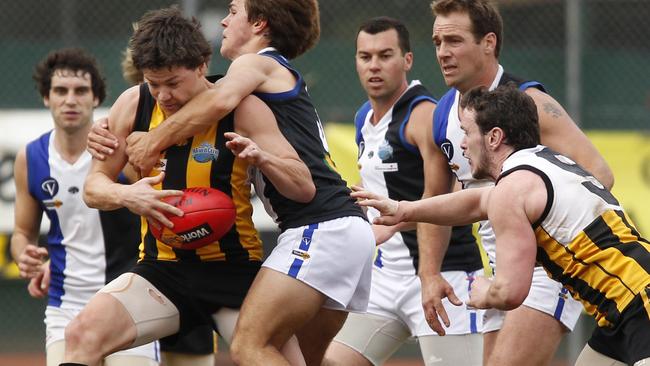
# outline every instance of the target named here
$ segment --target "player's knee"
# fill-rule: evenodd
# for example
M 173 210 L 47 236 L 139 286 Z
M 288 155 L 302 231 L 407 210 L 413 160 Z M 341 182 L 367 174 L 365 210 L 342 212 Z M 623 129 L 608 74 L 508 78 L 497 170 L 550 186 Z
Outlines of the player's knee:
M 101 341 L 93 330 L 94 329 L 93 324 L 94 322 L 90 319 L 82 312 L 76 317 L 66 326 L 64 335 L 66 344 L 66 349 L 68 350 L 77 352 L 81 350 L 87 351 L 89 353 L 98 353 L 102 342 Z

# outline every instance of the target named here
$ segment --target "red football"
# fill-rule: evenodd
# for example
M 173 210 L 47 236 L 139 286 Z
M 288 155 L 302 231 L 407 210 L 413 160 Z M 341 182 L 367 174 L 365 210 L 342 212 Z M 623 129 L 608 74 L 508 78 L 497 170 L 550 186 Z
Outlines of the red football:
M 166 215 L 174 225 L 173 230 L 163 226 L 162 231 L 149 224 L 151 231 L 154 237 L 160 241 L 175 248 L 184 249 L 195 249 L 205 246 L 218 240 L 230 230 L 235 221 L 236 211 L 233 201 L 228 195 L 216 189 L 207 187 L 194 187 L 183 189 L 184 195 L 164 198 L 163 201 L 181 209 L 184 213 L 183 217 L 172 215 Z

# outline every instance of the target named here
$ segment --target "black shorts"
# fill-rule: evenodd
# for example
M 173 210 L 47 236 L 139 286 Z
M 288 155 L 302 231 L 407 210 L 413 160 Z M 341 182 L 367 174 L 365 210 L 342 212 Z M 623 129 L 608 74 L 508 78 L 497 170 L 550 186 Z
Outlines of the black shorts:
M 604 355 L 625 363 L 631 365 L 640 360 L 650 357 L 650 287 L 646 287 L 644 291 L 636 295 L 632 301 L 621 314 L 621 320 L 614 327 L 597 327 L 588 341 L 589 346 L 596 351 Z
M 217 341 L 214 333 L 212 324 L 206 324 L 197 326 L 191 330 L 187 330 L 175 336 L 167 337 L 160 339 L 160 348 L 162 352 L 170 352 L 195 355 L 200 355 L 213 354 L 217 352 Z
M 201 325 L 212 324 L 214 328 L 218 332 L 211 315 L 223 307 L 239 309 L 255 277 L 261 266 L 261 262 L 256 261 L 236 262 L 224 262 L 220 261 L 204 262 L 175 262 L 144 260 L 135 265 L 131 271 L 141 276 L 150 282 L 174 303 L 180 314 L 180 333 L 184 334 Z

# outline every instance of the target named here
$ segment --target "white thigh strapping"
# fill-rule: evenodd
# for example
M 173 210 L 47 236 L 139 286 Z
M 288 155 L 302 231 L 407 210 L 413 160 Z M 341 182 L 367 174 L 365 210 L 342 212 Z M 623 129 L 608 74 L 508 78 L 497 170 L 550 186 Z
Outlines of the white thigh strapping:
M 549 278 L 543 268 L 539 267 L 535 267 L 531 287 L 528 295 L 524 301 L 523 305 L 550 315 L 562 323 L 569 331 L 573 330 L 583 309 L 582 304 L 571 297 L 567 290 L 560 283 Z M 504 322 L 506 312 L 494 309 L 488 309 L 485 313 L 483 322 L 484 332 L 489 332 L 499 330 Z
M 368 222 L 359 217 L 351 216 L 285 230 L 279 237 L 277 245 L 264 263 L 263 266 L 288 275 L 305 283 L 327 296 L 324 307 L 329 309 L 362 312 L 366 310 L 368 301 L 371 276 L 372 261 L 375 245 L 374 235 Z
M 98 292 L 108 293 L 115 298 L 123 305 L 134 321 L 137 330 L 137 334 L 133 346 L 141 345 L 175 333 L 180 329 L 180 316 L 177 308 L 167 297 L 158 290 L 146 279 L 136 274 L 127 272 L 112 281 Z
M 385 317 L 367 313 L 350 313 L 344 325 L 334 339 L 334 341 L 344 344 L 358 352 L 371 362 L 374 365 L 381 365 L 387 361 L 392 355 L 405 341 L 411 337 L 411 333 L 406 325 L 398 319 Z

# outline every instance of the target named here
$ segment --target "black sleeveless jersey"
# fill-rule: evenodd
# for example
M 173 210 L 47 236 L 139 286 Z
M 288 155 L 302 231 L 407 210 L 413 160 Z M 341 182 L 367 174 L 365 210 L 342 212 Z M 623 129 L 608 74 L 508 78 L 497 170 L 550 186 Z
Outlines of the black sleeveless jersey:
M 282 231 L 286 229 L 348 216 L 366 217 L 360 208 L 349 195 L 350 191 L 336 170 L 335 165 L 330 157 L 322 126 L 307 90 L 302 76 L 276 51 L 268 51 L 260 54 L 272 58 L 288 69 L 297 79 L 296 85 L 292 90 L 281 93 L 255 93 L 255 95 L 265 102 L 275 115 L 279 128 L 284 136 L 297 152 L 299 156 L 309 169 L 316 188 L 316 195 L 310 203 L 302 203 L 291 200 L 281 195 L 265 177 L 257 181 L 256 190 L 261 199 L 268 201 L 277 217 L 276 219 Z
M 372 113 L 370 102 L 366 102 L 356 113 L 355 118 L 356 141 L 359 148 L 358 162 L 364 187 L 375 192 L 382 192 L 392 199 L 412 201 L 421 199 L 424 189 L 424 162 L 416 146 L 410 144 L 406 139 L 404 132 L 412 111 L 418 104 L 424 101 L 437 102 L 426 88 L 414 81 L 394 105 L 389 115 L 384 116 L 374 127 L 368 120 Z M 387 268 L 397 273 L 417 273 L 419 258 L 416 230 L 399 232 L 399 237 L 393 237 L 379 247 L 375 265 Z M 471 225 L 453 227 L 451 239 L 441 267 L 442 271 L 474 271 L 482 267 L 480 252 Z M 391 251 L 392 255 L 383 255 Z
M 232 112 L 203 132 L 195 135 L 184 143 L 172 146 L 163 151 L 158 164 L 149 175 L 155 176 L 162 171 L 166 173 L 163 182 L 154 186 L 155 189 L 181 189 L 193 187 L 210 187 L 215 188 L 231 197 L 237 209 L 235 224 L 220 240 L 203 247 L 192 250 L 177 249 L 155 239 L 149 229 L 147 221 L 142 219 L 143 244 L 141 248 L 140 258 L 167 261 L 209 262 L 214 261 L 241 262 L 260 261 L 262 257 L 262 245 L 252 221 L 252 214 L 250 178 L 250 167 L 246 160 L 237 158 L 232 153 L 225 145 L 224 132 L 234 131 L 234 121 Z M 140 98 L 133 131 L 148 131 L 158 126 L 166 118 L 145 84 L 140 85 Z

